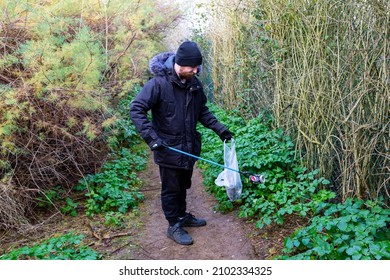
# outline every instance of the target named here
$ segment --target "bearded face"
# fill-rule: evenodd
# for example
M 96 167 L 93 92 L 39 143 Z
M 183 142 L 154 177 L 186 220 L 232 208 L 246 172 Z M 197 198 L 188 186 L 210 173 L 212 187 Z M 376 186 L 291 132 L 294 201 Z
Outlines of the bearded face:
M 178 73 L 178 75 L 180 79 L 184 79 L 188 81 L 192 79 L 198 71 L 198 70 L 197 66 L 193 67 L 191 66 L 180 66 Z
M 183 72 L 179 74 L 179 78 L 182 79 L 186 79 L 188 81 L 192 79 L 195 74 L 192 72 Z

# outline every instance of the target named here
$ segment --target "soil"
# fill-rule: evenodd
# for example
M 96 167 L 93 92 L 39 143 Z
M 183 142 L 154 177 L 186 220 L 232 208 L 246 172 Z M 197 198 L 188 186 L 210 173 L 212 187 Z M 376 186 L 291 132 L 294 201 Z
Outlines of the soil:
M 76 217 L 64 216 L 58 212 L 48 214 L 44 221 L 19 234 L 12 232 L 0 232 L 0 255 L 7 252 L 12 248 L 32 245 L 46 239 L 73 231 L 86 235 L 84 243 L 102 254 L 103 259 L 174 260 L 234 260 L 271 259 L 281 253 L 284 238 L 300 225 L 293 219 L 288 219 L 282 227 L 274 225 L 261 230 L 254 227 L 254 221 L 248 221 L 237 217 L 237 210 L 224 214 L 213 210 L 217 203 L 212 194 L 207 193 L 204 186 L 201 172 L 195 168 L 192 180 L 192 187 L 188 190 L 187 199 L 187 210 L 197 217 L 201 217 L 207 219 L 207 226 L 195 228 L 185 228 L 194 240 L 194 244 L 187 246 L 177 244 L 166 236 L 168 224 L 163 215 L 160 199 L 160 181 L 158 167 L 149 159 L 148 168 L 140 175 L 143 182 L 142 189 L 145 199 L 139 207 L 139 211 L 129 212 L 121 228 L 104 225 L 104 216 L 100 215 L 90 218 L 81 213 Z

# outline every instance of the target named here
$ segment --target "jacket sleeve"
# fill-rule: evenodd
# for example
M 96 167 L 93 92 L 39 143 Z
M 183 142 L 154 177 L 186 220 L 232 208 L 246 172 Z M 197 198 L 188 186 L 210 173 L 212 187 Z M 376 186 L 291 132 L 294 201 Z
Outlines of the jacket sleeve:
M 150 79 L 144 86 L 140 92 L 135 98 L 131 104 L 130 109 L 130 115 L 133 122 L 136 128 L 146 143 L 150 146 L 159 138 L 152 126 L 152 124 L 149 120 L 147 114 L 148 111 L 151 110 L 156 103 L 158 99 L 159 94 L 158 83 L 156 83 L 155 79 Z
M 200 114 L 198 119 L 200 123 L 206 127 L 211 129 L 219 136 L 227 129 L 224 125 L 220 123 L 214 115 L 210 112 L 208 107 L 206 105 L 207 99 L 205 95 L 202 90 L 202 101 Z

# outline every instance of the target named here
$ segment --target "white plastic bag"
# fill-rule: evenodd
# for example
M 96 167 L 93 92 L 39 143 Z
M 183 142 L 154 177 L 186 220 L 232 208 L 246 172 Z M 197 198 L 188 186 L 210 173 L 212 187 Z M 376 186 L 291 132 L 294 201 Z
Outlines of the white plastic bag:
M 240 176 L 238 172 L 225 168 L 218 176 L 216 180 L 215 179 L 215 184 L 222 187 L 225 186 L 227 194 L 230 200 L 233 201 L 237 200 L 240 196 L 242 191 L 242 184 Z M 230 146 L 224 141 L 224 164 L 225 166 L 238 171 L 238 163 L 236 155 L 235 146 L 235 142 L 232 138 Z

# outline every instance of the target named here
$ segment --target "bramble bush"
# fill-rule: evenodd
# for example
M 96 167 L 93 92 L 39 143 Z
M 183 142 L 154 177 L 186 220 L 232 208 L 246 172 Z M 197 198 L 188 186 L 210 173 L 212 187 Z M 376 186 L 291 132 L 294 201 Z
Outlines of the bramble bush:
M 132 101 L 141 89 L 141 86 L 137 84 L 122 98 L 118 100 L 114 107 L 115 108 L 110 109 L 110 113 L 113 117 L 111 122 L 106 123 L 105 128 L 107 137 L 106 140 L 112 152 L 117 152 L 124 148 L 131 148 L 143 142 L 140 137 L 130 117 L 129 113 L 129 109 Z

